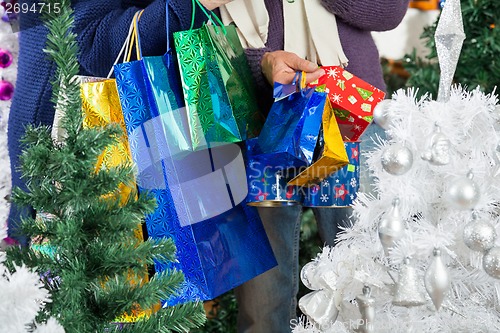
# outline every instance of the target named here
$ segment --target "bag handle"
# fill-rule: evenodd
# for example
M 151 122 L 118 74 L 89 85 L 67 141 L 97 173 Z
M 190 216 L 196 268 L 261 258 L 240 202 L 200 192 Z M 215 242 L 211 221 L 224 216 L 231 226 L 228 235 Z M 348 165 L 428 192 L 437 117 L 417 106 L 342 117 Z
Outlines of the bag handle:
M 165 14 L 166 24 L 166 29 L 167 47 L 166 54 L 170 54 L 171 52 L 170 42 L 169 25 L 169 12 L 168 8 L 169 4 L 169 0 L 166 0 Z
M 134 27 L 137 15 L 138 16 L 140 12 L 142 16 L 142 10 L 136 13 L 135 13 L 132 21 L 129 27 L 129 30 L 127 36 L 123 45 L 119 52 L 119 53 L 114 62 L 106 78 L 109 79 L 111 76 L 114 70 L 114 65 L 118 64 L 118 63 L 122 57 L 122 62 L 126 62 L 128 55 L 131 42 L 134 31 Z
M 292 84 L 296 86 L 297 86 L 297 92 L 301 91 L 302 96 L 304 96 L 304 91 L 306 87 L 306 75 L 305 71 L 296 71 L 296 72 L 292 81 Z
M 193 30 L 195 17 L 196 5 L 200 8 L 208 19 L 212 24 L 212 25 L 217 26 L 221 28 L 224 34 L 227 34 L 226 30 L 223 23 L 217 15 L 216 15 L 211 11 L 207 11 L 203 5 L 198 1 L 200 0 L 192 0 L 192 15 L 190 29 L 188 30 Z M 214 20 L 213 18 L 215 18 L 215 22 Z
M 142 11 L 137 12 L 133 19 L 133 28 L 131 40 L 127 54 L 126 62 L 130 62 L 131 57 L 134 46 L 135 46 L 136 55 L 136 59 L 138 60 L 142 59 L 142 55 L 140 43 L 140 38 L 138 28 L 138 23 L 144 11 L 145 10 L 140 10 Z

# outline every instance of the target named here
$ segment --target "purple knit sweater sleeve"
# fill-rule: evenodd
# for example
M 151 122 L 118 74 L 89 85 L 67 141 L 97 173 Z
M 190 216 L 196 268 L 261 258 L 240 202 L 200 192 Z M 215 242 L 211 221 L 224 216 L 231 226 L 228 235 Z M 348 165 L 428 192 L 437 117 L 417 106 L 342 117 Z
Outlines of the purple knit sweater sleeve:
M 132 18 L 137 11 L 144 9 L 139 25 L 141 48 L 143 56 L 156 55 L 163 55 L 166 51 L 166 0 L 137 1 L 129 0 L 92 0 L 91 5 L 86 1 L 74 1 L 75 21 L 74 31 L 78 37 L 80 52 L 79 59 L 83 72 L 96 76 L 104 76 L 111 68 L 126 38 Z M 192 2 L 188 0 L 169 0 L 169 36 L 172 46 L 172 32 L 189 29 L 192 10 Z M 195 18 L 196 26 L 200 25 L 205 19 L 204 14 L 198 8 Z
M 382 31 L 394 29 L 401 21 L 407 11 L 409 0 L 321 0 L 323 6 L 342 20 L 349 24 L 362 30 L 373 31 Z

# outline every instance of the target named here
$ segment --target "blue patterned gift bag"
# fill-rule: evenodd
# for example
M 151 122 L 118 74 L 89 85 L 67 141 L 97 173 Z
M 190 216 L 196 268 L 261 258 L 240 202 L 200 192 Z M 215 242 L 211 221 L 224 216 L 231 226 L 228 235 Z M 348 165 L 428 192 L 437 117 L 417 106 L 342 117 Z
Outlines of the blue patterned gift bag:
M 287 182 L 295 177 L 306 165 L 304 161 L 299 161 L 290 155 L 286 153 L 263 154 L 258 144 L 258 139 L 254 138 L 246 141 L 246 145 L 247 151 L 246 155 L 247 171 L 247 178 L 249 189 L 247 199 L 247 203 L 252 206 L 271 207 L 288 206 L 300 204 L 302 200 L 301 190 L 299 187 L 287 185 Z
M 311 163 L 318 138 L 322 121 L 322 116 L 326 100 L 326 93 L 315 92 L 313 88 L 298 88 L 297 84 L 287 85 L 275 84 L 275 90 L 274 95 L 276 99 L 268 115 L 258 139 L 258 144 L 263 154 L 288 154 L 291 158 L 295 158 L 298 164 Z M 295 86 L 297 90 L 292 90 Z
M 349 161 L 349 163 L 336 172 L 324 179 L 319 184 L 304 188 L 305 193 L 303 205 L 311 207 L 344 207 L 351 206 L 354 200 L 356 199 L 359 186 L 360 169 L 359 158 L 360 151 L 359 150 L 360 143 L 359 142 L 344 142 Z

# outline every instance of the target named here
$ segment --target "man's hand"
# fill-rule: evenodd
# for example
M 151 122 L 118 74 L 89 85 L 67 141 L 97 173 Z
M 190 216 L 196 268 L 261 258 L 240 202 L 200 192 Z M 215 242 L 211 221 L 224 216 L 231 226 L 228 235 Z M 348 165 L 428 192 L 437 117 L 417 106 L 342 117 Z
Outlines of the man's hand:
M 315 81 L 321 76 L 325 74 L 324 70 L 319 68 L 316 64 L 301 58 L 294 53 L 283 51 L 275 51 L 271 52 L 266 52 L 263 56 L 261 63 L 262 72 L 270 84 L 272 85 L 276 82 L 283 84 L 291 84 L 297 71 L 304 71 L 306 74 L 306 84 Z
M 227 3 L 231 2 L 233 0 L 199 0 L 199 1 L 206 9 L 211 10 L 212 10 L 218 7 Z

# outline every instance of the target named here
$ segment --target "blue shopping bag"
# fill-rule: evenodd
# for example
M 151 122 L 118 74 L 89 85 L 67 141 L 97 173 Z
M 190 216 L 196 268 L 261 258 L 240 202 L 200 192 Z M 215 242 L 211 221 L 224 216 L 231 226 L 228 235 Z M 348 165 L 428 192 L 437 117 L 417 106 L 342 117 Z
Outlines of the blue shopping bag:
M 160 271 L 175 268 L 183 271 L 185 280 L 177 295 L 165 301 L 168 306 L 190 301 L 212 299 L 277 265 L 261 221 L 255 208 L 247 207 L 244 202 L 248 190 L 242 154 L 237 145 L 228 144 L 209 149 L 205 148 L 195 152 L 181 148 L 189 145 L 189 128 L 184 126 L 182 121 L 175 123 L 177 118 L 185 120 L 185 112 L 178 74 L 173 63 L 173 56 L 170 50 L 164 57 L 145 57 L 137 61 L 115 65 L 116 80 L 125 121 L 133 161 L 137 167 L 137 182 L 140 192 L 148 191 L 154 195 L 158 205 L 155 211 L 146 217 L 146 225 L 149 236 L 154 238 L 171 237 L 177 246 L 177 262 L 168 264 L 155 262 L 155 270 Z
M 302 192 L 299 187 L 286 184 L 295 177 L 306 167 L 306 163 L 298 160 L 285 153 L 263 154 L 259 146 L 257 138 L 253 138 L 246 141 L 246 158 L 248 190 L 247 200 L 247 204 L 252 206 L 269 207 L 276 207 L 297 205 L 302 202 Z
M 296 160 L 295 164 L 300 165 L 305 162 L 308 166 L 312 161 L 322 122 L 322 116 L 327 96 L 323 93 L 316 92 L 314 88 L 309 88 L 301 86 L 300 81 L 300 76 L 298 73 L 292 84 L 284 85 L 277 83 L 275 85 L 274 94 L 275 100 L 268 115 L 258 139 L 258 144 L 263 154 L 279 154 L 282 158 L 287 157 L 287 161 Z

